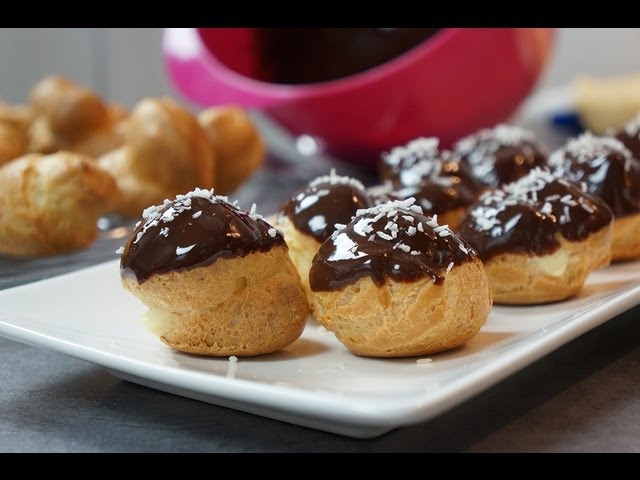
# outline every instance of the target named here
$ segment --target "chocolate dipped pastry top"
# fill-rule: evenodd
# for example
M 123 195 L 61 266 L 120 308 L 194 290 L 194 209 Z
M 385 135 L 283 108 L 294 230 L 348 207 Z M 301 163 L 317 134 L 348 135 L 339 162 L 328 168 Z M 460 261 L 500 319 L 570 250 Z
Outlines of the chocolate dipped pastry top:
M 295 193 L 292 197 L 281 209 L 281 214 L 286 215 L 297 229 L 321 242 L 330 237 L 334 230 L 334 224 L 344 224 L 349 222 L 358 209 L 367 208 L 373 205 L 372 201 L 361 182 L 351 177 L 337 175 L 333 168 L 329 175 L 320 176 L 309 183 L 307 187 Z
M 588 191 L 597 195 L 610 207 L 616 217 L 622 217 L 640 212 L 640 160 L 636 159 L 620 140 L 610 137 L 599 137 L 587 132 L 569 141 L 563 148 L 554 152 L 549 158 L 549 163 L 556 175 L 565 177 L 571 180 L 585 183 Z
M 388 153 L 383 154 L 379 169 L 386 180 L 387 190 L 381 189 L 374 191 L 377 197 L 403 200 L 413 196 L 426 213 L 430 215 L 443 213 L 467 206 L 476 201 L 484 187 L 473 178 L 466 164 L 460 163 L 450 151 L 438 151 L 439 140 L 435 138 L 419 138 L 403 146 L 394 148 Z
M 591 234 L 609 225 L 613 218 L 612 212 L 602 200 L 586 191 L 585 187 L 552 175 L 549 170 L 536 168 L 520 180 L 484 194 L 478 202 L 472 205 L 460 224 L 458 234 L 477 250 L 482 260 L 486 261 L 501 253 L 513 253 L 535 255 L 551 254 L 560 247 L 557 238 L 558 233 L 569 241 L 583 241 Z
M 640 159 L 640 113 L 634 118 L 626 123 L 623 129 L 615 134 L 615 137 L 623 143 L 636 159 Z
M 452 232 L 447 225 L 438 225 L 437 216 L 431 217 L 424 215 L 421 208 L 411 198 L 401 201 L 393 201 L 367 209 L 358 210 L 355 216 L 348 225 L 338 225 L 329 239 L 323 243 L 313 260 L 309 276 L 310 286 L 313 291 L 339 290 L 363 277 L 370 277 L 375 284 L 382 285 L 388 280 L 407 282 L 428 278 L 438 285 L 443 282 L 447 273 L 455 266 L 471 260 L 476 254 L 471 247 Z
M 542 167 L 546 166 L 547 155 L 545 151 L 536 141 L 532 133 L 519 127 L 501 124 L 492 129 L 484 129 L 457 142 L 455 146 L 455 153 L 461 158 L 461 162 L 468 164 L 474 177 L 480 182 L 493 187 L 498 187 L 503 184 L 512 182 L 522 177 L 537 166 Z
M 255 213 L 255 204 L 248 213 L 229 203 L 227 197 L 214 195 L 212 190 L 196 189 L 184 195 L 179 195 L 172 201 L 166 200 L 162 205 L 149 207 L 143 213 L 143 221 L 139 222 L 121 252 L 121 275 L 142 282 L 152 275 L 209 265 L 221 258 L 242 257 L 250 253 L 267 251 L 276 246 L 287 246 L 280 232 L 264 221 L 261 216 Z

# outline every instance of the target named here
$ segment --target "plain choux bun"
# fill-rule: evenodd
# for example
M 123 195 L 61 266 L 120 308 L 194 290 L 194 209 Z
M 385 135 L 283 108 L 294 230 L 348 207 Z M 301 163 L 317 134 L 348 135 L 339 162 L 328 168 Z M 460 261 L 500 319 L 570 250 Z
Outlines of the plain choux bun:
M 30 128 L 30 137 L 29 152 L 51 153 L 61 150 L 68 150 L 94 157 L 98 156 L 122 145 L 123 140 L 121 132 L 117 126 L 122 117 L 120 107 L 111 108 L 93 91 L 61 76 L 51 75 L 43 79 L 34 86 L 30 95 L 31 104 L 35 114 L 35 118 Z
M 0 167 L 0 253 L 17 256 L 36 256 L 62 253 L 86 247 L 94 241 L 98 233 L 96 223 L 99 217 L 110 210 L 112 201 L 117 197 L 117 188 L 113 178 L 88 157 L 68 152 L 61 152 L 51 155 L 29 154 L 13 160 Z
M 17 127 L 13 123 L 2 121 L 0 118 L 0 166 L 7 162 L 24 154 L 27 148 L 28 140 L 25 134 Z
M 233 106 L 221 106 L 219 107 L 212 107 L 202 111 L 198 116 L 198 120 L 205 133 L 213 151 L 216 159 L 215 167 L 216 171 L 216 191 L 222 194 L 227 194 L 234 191 L 262 165 L 265 155 L 265 147 L 259 132 L 249 116 L 242 108 Z
M 168 345 L 183 352 L 214 356 L 248 356 L 274 352 L 288 345 L 299 337 L 309 314 L 309 308 L 296 270 L 289 258 L 285 241 L 281 234 L 252 210 L 248 213 L 229 203 L 227 197 L 213 195 L 213 191 L 198 189 L 144 210 L 142 222 L 137 225 L 122 251 L 121 274 L 123 285 L 149 307 L 147 324 Z
M 126 123 L 125 145 L 99 158 L 98 163 L 114 177 L 122 194 L 121 200 L 115 210 L 124 216 L 133 217 L 138 216 L 147 206 L 160 203 L 166 198 L 172 198 L 181 192 L 188 191 L 196 187 L 212 187 L 214 180 L 214 158 L 205 134 L 192 114 L 168 98 L 142 100 L 133 109 Z
M 8 122 L 17 128 L 27 137 L 29 129 L 35 118 L 35 113 L 33 107 L 30 105 L 10 105 L 1 100 L 0 101 L 0 123 Z
M 359 211 L 348 225 L 339 227 L 329 239 L 323 243 L 313 261 L 309 276 L 313 297 L 312 310 L 315 318 L 355 355 L 378 357 L 396 357 L 426 355 L 444 351 L 462 345 L 476 335 L 487 319 L 492 305 L 491 290 L 481 262 L 474 251 L 445 225 L 438 225 L 437 219 L 425 216 L 412 198 L 404 201 L 396 201 Z

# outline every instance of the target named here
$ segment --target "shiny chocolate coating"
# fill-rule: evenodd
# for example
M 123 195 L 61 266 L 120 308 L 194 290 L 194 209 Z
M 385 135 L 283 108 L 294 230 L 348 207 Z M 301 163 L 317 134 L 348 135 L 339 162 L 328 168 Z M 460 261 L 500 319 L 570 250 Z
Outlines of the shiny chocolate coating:
M 208 190 L 197 190 L 184 196 L 179 196 L 173 201 L 165 201 L 164 205 L 149 208 L 143 213 L 144 222 L 140 222 L 125 245 L 120 267 L 122 276 L 135 279 L 141 283 L 148 279 L 153 275 L 210 265 L 219 259 L 241 257 L 254 252 L 265 252 L 276 246 L 286 246 L 283 236 L 257 214 L 244 212 L 226 201 L 226 197 L 215 196 Z
M 442 284 L 451 268 L 469 261 L 477 255 L 472 248 L 457 236 L 445 225 L 439 226 L 436 219 L 423 214 L 421 208 L 414 204 L 414 199 L 394 201 L 368 209 L 359 211 L 349 224 L 340 226 L 320 248 L 313 260 L 309 276 L 312 291 L 328 291 L 339 290 L 367 276 L 377 285 L 382 285 L 389 280 L 407 282 L 428 278 L 437 284 Z
M 609 225 L 613 218 L 612 212 L 601 199 L 585 191 L 575 183 L 555 177 L 547 170 L 536 169 L 518 181 L 487 193 L 476 203 L 472 205 L 461 221 L 458 230 L 459 235 L 477 250 L 482 260 L 486 261 L 499 254 L 508 253 L 536 255 L 551 254 L 560 247 L 557 238 L 558 233 L 569 241 L 583 241 L 591 234 Z
M 615 138 L 622 142 L 632 154 L 634 158 L 640 160 L 640 114 L 626 124 L 623 130 L 615 134 Z
M 374 204 L 362 184 L 355 179 L 345 176 L 338 176 L 332 171 L 330 175 L 322 176 L 315 179 L 305 188 L 295 193 L 289 201 L 280 209 L 291 221 L 297 230 L 312 237 L 321 243 L 331 236 L 335 228 L 335 224 L 347 224 L 358 209 L 368 208 Z
M 465 207 L 477 200 L 484 187 L 474 179 L 467 165 L 459 162 L 451 151 L 438 151 L 438 140 L 434 138 L 421 138 L 411 141 L 405 146 L 397 147 L 382 155 L 379 165 L 380 176 L 387 182 L 388 190 L 380 189 L 376 192 L 381 199 L 403 200 L 414 196 L 427 215 L 439 214 Z
M 519 127 L 504 125 L 499 125 L 492 129 L 484 129 L 457 142 L 455 148 L 455 153 L 459 156 L 462 163 L 468 164 L 474 177 L 479 181 L 491 187 L 498 187 L 504 184 L 512 182 L 528 174 L 533 168 L 546 166 L 547 154 L 544 148 L 537 143 L 532 133 Z
M 421 206 L 427 215 L 440 214 L 469 206 L 478 199 L 485 187 L 480 184 L 469 174 L 467 166 L 461 163 L 436 161 L 437 168 L 431 175 L 423 176 L 415 185 L 398 188 L 389 194 L 392 198 L 401 200 L 412 197 L 416 198 L 417 204 Z
M 584 182 L 589 192 L 593 193 L 602 199 L 612 210 L 616 218 L 622 217 L 640 212 L 640 160 L 635 158 L 622 142 L 612 137 L 598 137 L 588 132 L 575 139 L 569 141 L 565 147 L 553 153 L 549 159 L 549 164 L 556 174 L 577 182 Z
M 423 137 L 412 140 L 405 145 L 395 147 L 388 152 L 383 152 L 378 163 L 378 173 L 380 178 L 384 181 L 389 181 L 396 186 L 405 185 L 409 184 L 403 178 L 402 172 L 406 172 L 419 163 L 425 163 L 428 165 L 442 158 L 442 154 L 439 149 L 439 140 L 434 137 Z M 412 185 L 411 178 L 411 174 L 407 179 Z M 444 154 L 449 155 L 450 151 Z

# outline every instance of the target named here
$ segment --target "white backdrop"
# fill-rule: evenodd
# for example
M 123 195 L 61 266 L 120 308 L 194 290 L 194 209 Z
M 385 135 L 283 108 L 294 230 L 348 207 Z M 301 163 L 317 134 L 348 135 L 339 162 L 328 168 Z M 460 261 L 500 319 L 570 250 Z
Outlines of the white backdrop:
M 161 29 L 0 29 L 0 98 L 16 103 L 23 101 L 32 85 L 44 75 L 55 72 L 64 74 L 94 88 L 111 100 L 129 105 L 146 96 L 174 95 L 165 75 L 160 52 Z M 559 29 L 556 50 L 548 68 L 540 83 L 540 87 L 566 83 L 579 73 L 605 75 L 635 71 L 640 72 L 640 29 Z

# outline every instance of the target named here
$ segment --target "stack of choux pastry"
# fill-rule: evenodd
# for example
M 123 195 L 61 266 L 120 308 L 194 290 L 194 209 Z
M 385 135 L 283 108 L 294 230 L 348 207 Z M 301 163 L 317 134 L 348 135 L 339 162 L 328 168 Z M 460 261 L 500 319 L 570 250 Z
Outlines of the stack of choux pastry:
M 105 102 L 97 93 L 62 76 L 50 75 L 38 82 L 31 91 L 28 104 L 15 106 L 0 101 L 0 181 L 5 188 L 0 197 L 0 254 L 27 256 L 57 254 L 89 246 L 97 234 L 96 220 L 101 215 L 115 213 L 131 218 L 139 216 L 145 208 L 194 188 L 216 188 L 217 193 L 230 193 L 243 183 L 263 162 L 265 149 L 259 132 L 243 109 L 231 106 L 212 107 L 195 115 L 168 98 L 144 98 L 129 111 L 121 106 Z M 67 224 L 66 220 L 58 223 L 49 221 L 86 207 L 90 215 L 79 214 L 73 221 L 93 219 L 76 235 L 59 235 L 58 226 Z M 22 192 L 22 197 L 11 197 L 20 185 L 30 185 L 37 171 L 37 186 Z M 87 192 L 88 185 L 100 176 L 102 187 L 95 192 Z M 64 186 L 61 172 L 77 179 Z M 15 210 L 15 204 L 25 200 L 25 209 Z M 30 209 L 30 202 L 37 202 L 39 210 Z M 41 199 L 57 199 L 55 204 Z M 45 217 L 49 220 L 43 223 L 37 219 Z M 91 201 L 86 200 L 88 193 L 92 194 Z

